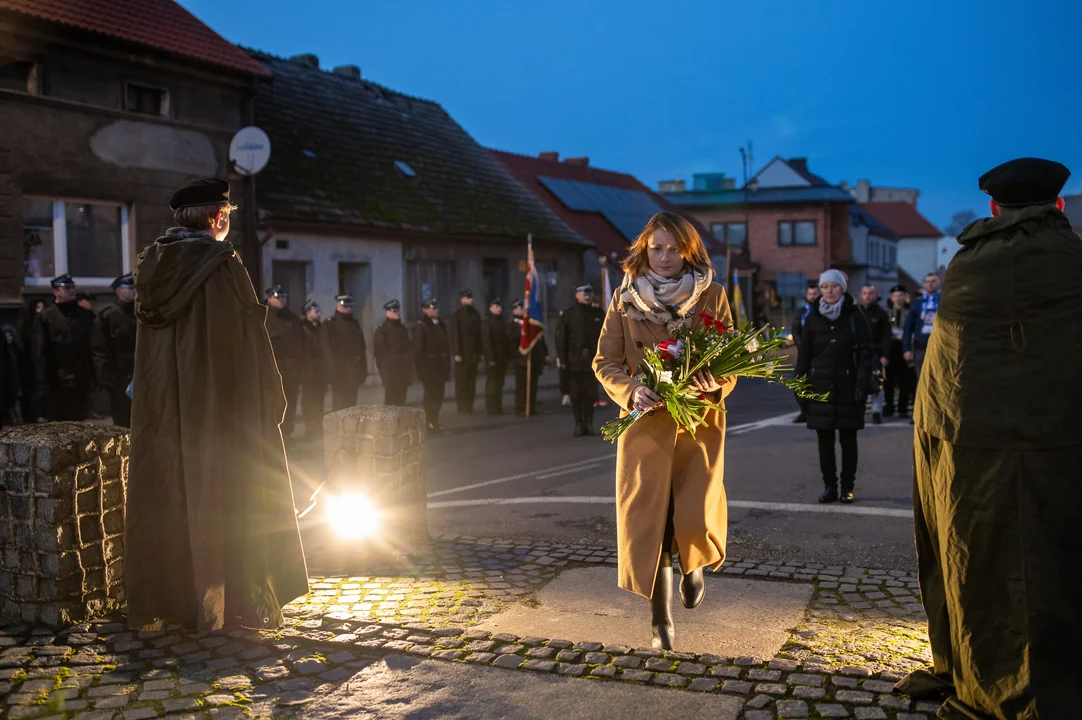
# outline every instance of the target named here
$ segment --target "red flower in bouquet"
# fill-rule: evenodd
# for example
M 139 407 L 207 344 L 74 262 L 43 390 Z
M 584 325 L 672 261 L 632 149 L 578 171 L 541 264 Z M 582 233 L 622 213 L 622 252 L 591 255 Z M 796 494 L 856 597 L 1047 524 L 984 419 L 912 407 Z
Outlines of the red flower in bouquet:
M 662 360 L 668 360 L 680 357 L 682 346 L 676 339 L 667 339 L 657 344 L 657 349 Z
M 698 314 L 698 317 L 703 320 L 703 325 L 709 328 L 711 327 L 716 330 L 719 334 L 723 334 L 728 331 L 726 327 L 722 322 L 718 320 L 710 313 L 705 311 Z

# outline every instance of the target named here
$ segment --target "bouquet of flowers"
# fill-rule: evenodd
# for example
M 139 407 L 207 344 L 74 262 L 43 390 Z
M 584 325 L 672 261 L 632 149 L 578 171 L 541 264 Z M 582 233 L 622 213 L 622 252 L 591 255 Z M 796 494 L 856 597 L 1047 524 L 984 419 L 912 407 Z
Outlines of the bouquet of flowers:
M 699 313 L 702 324 L 694 328 L 682 327 L 673 337 L 645 350 L 639 379 L 660 398 L 663 406 L 681 426 L 694 436 L 696 428 L 707 425 L 706 415 L 709 410 L 725 411 L 723 407 L 698 391 L 691 383 L 696 373 L 707 368 L 717 382 L 739 377 L 761 378 L 784 386 L 807 398 L 824 402 L 828 396 L 809 393 L 807 379 L 787 377 L 792 368 L 774 360 L 775 353 L 786 343 L 786 337 L 767 326 L 756 330 L 747 324 L 742 328 L 727 328 L 709 313 Z M 644 413 L 636 410 L 628 415 L 605 424 L 602 428 L 603 437 L 613 443 Z

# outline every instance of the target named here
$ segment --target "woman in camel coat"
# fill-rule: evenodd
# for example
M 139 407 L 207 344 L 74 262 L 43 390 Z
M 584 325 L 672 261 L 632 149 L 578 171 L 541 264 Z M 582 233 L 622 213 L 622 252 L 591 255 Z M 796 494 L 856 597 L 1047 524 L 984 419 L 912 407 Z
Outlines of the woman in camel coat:
M 610 302 L 593 365 L 599 381 L 626 416 L 633 409 L 647 410 L 618 440 L 616 483 L 619 587 L 650 599 L 654 648 L 671 649 L 674 632 L 671 613 L 672 579 L 672 552 L 678 551 L 681 571 L 680 596 L 685 607 L 696 607 L 705 595 L 702 568 L 718 569 L 724 560 L 727 529 L 727 510 L 723 479 L 725 413 L 709 411 L 707 426 L 697 429 L 695 437 L 682 430 L 658 402 L 658 398 L 636 377 L 644 350 L 670 337 L 678 326 L 701 324 L 699 313 L 708 312 L 729 327 L 731 314 L 724 288 L 715 281 L 706 249 L 694 227 L 674 213 L 660 213 L 652 218 L 631 248 L 624 264 L 625 279 Z M 717 383 L 705 370 L 695 380 L 695 387 L 722 403 L 736 382 Z

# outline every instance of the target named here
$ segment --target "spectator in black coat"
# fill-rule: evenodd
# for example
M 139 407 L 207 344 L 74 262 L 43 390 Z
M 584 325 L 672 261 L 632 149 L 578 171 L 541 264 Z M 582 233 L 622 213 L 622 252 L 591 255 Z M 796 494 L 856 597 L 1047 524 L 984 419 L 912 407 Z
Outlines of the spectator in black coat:
M 826 401 L 808 400 L 807 427 L 817 431 L 821 469 L 825 490 L 819 501 L 827 504 L 840 499 L 846 503 L 852 502 L 858 462 L 857 432 L 864 428 L 864 407 L 871 387 L 874 359 L 868 327 L 847 290 L 848 278 L 842 271 L 831 269 L 820 275 L 821 301 L 804 322 L 796 375 L 807 375 L 812 391 L 817 394 L 829 393 Z M 836 431 L 842 450 L 841 491 L 839 496 L 837 467 L 834 448 Z
M 891 350 L 891 318 L 885 309 L 879 305 L 877 288 L 873 285 L 867 284 L 861 290 L 861 301 L 860 310 L 868 326 L 874 359 L 874 370 L 881 375 L 889 363 L 889 358 Z M 877 425 L 882 423 L 884 398 L 881 390 L 872 395 L 872 422 Z
M 807 318 L 821 299 L 817 280 L 809 280 L 805 295 L 805 302 L 794 316 L 791 325 L 791 331 L 793 342 L 797 348 L 799 365 L 799 356 L 800 340 L 804 324 Z M 806 423 L 807 400 L 798 394 L 794 393 L 800 412 L 794 420 L 796 424 Z

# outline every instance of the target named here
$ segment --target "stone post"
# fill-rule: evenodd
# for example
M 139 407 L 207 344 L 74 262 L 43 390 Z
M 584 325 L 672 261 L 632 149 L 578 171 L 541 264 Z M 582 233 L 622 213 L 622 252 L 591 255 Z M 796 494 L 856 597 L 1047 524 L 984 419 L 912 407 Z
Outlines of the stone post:
M 74 624 L 120 609 L 124 604 L 123 529 L 129 441 L 126 429 L 83 423 L 68 422 L 13 427 L 0 432 L 0 550 L 0 620 L 55 627 Z
M 397 406 L 364 406 L 350 408 L 326 415 L 324 419 L 324 441 L 326 465 L 329 469 L 328 483 L 320 495 L 319 504 L 333 502 L 334 493 L 353 488 L 370 498 L 382 515 L 378 542 L 370 545 L 412 554 L 421 550 L 428 543 L 427 509 L 427 488 L 424 441 L 425 417 L 421 410 Z

